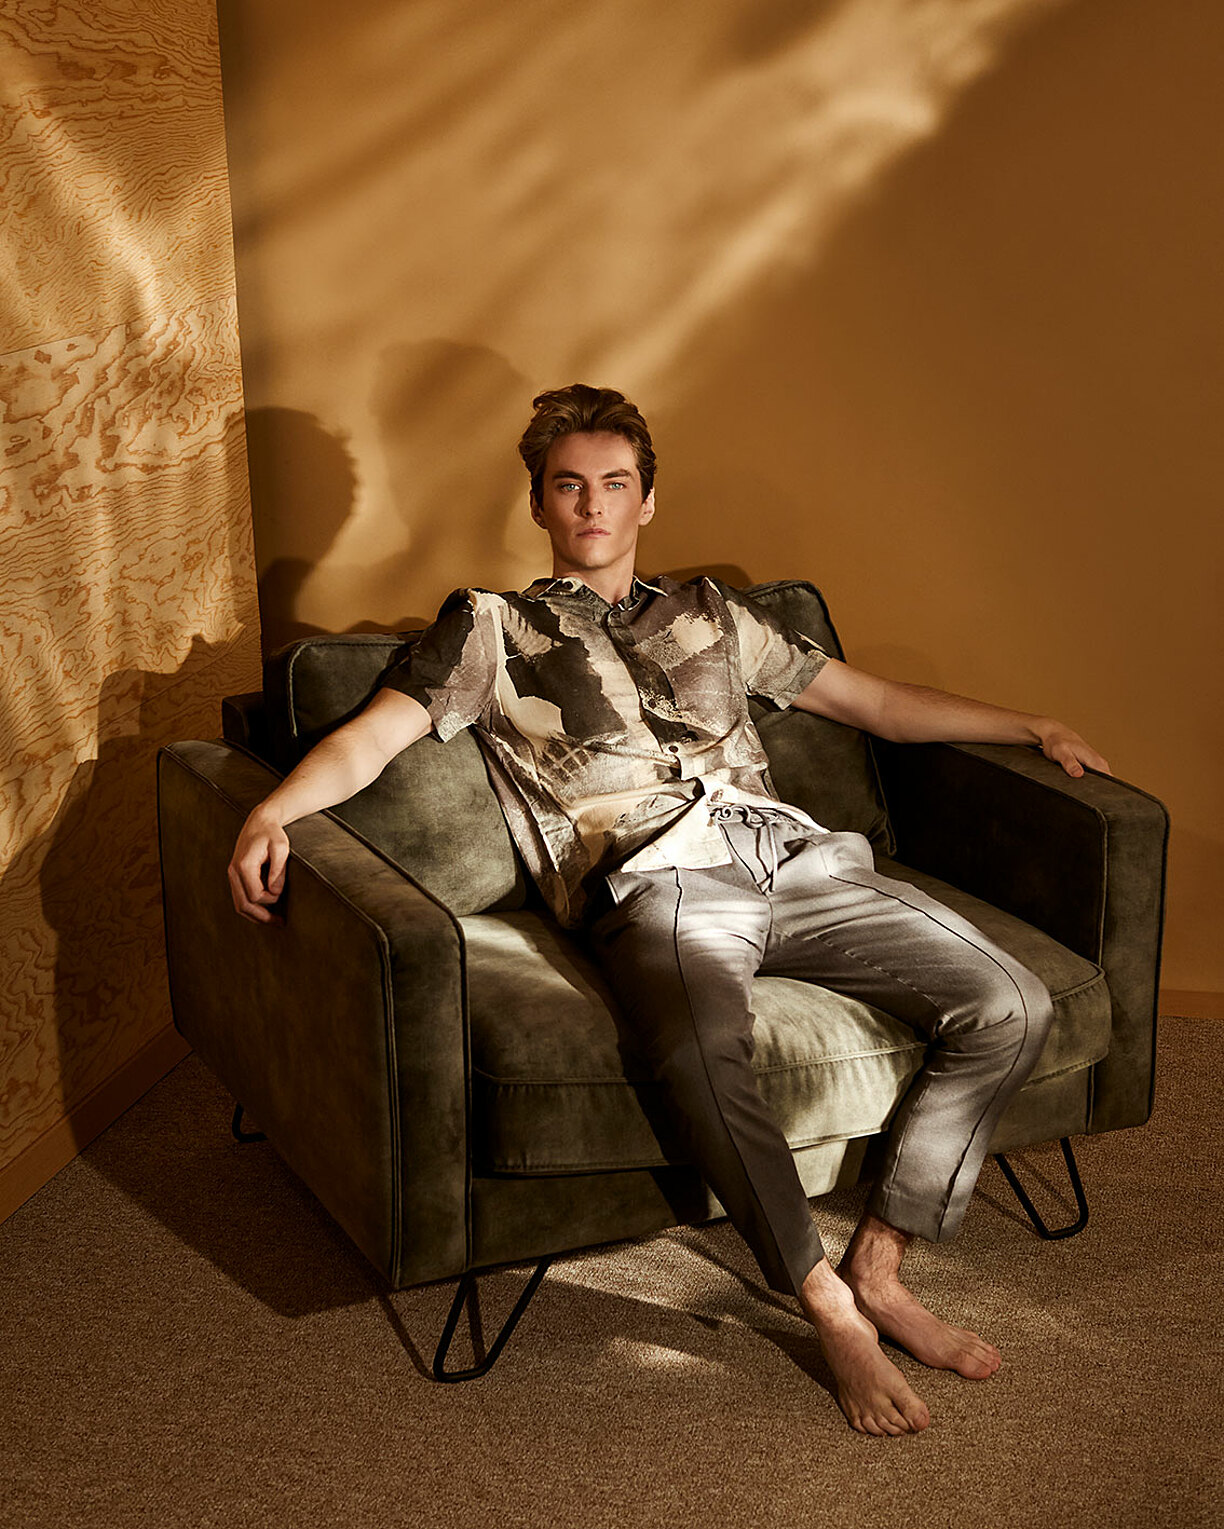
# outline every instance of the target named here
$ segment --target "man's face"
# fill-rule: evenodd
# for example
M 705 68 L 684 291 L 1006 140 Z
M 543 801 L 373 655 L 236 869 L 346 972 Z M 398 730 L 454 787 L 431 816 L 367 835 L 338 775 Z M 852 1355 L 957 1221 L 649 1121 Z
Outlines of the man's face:
M 554 555 L 554 572 L 597 572 L 626 561 L 631 571 L 640 527 L 654 516 L 654 494 L 642 498 L 641 481 L 632 446 L 624 436 L 610 432 L 572 434 L 557 439 L 550 448 L 542 477 L 541 499 L 531 498 L 532 518 L 548 532 Z

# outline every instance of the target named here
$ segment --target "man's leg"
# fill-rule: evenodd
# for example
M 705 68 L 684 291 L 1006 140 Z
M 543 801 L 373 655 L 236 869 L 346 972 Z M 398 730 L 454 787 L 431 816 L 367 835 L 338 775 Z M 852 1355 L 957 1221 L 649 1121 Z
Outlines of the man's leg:
M 950 1237 L 959 1226 L 998 1120 L 1032 1068 L 1044 1044 L 1052 1012 L 1048 993 L 1034 976 L 958 915 L 906 884 L 875 875 L 867 842 L 855 834 L 833 834 L 823 839 L 787 841 L 785 830 L 775 831 L 782 843 L 771 885 L 776 918 L 761 970 L 808 978 L 882 1008 L 911 1024 L 932 1042 L 925 1063 L 902 1101 L 891 1125 L 883 1169 L 840 1269 L 863 1311 L 881 1330 L 927 1363 L 983 1379 L 999 1367 L 998 1351 L 971 1332 L 942 1323 L 916 1301 L 898 1280 L 902 1252 L 911 1233 L 937 1240 Z
M 772 916 L 769 901 L 752 878 L 734 866 L 703 871 L 616 873 L 609 882 L 617 904 L 594 920 L 593 944 L 626 1019 L 667 1090 L 692 1157 L 755 1254 L 771 1287 L 796 1296 L 816 1328 L 837 1383 L 840 1407 L 856 1430 L 878 1435 L 916 1432 L 929 1424 L 928 1410 L 880 1349 L 876 1331 L 857 1309 L 850 1288 L 830 1269 L 785 1137 L 760 1097 L 751 1065 L 753 1047 L 750 990 Z
M 613 873 L 608 883 L 616 905 L 597 918 L 591 929 L 594 949 L 629 1027 L 665 1089 L 687 1150 L 755 1255 L 772 1289 L 797 1295 L 810 1269 L 825 1255 L 784 1134 L 761 1098 L 752 1069 L 754 1017 L 750 1007 L 751 982 L 763 954 L 770 916 L 768 901 L 736 865 L 706 869 Z

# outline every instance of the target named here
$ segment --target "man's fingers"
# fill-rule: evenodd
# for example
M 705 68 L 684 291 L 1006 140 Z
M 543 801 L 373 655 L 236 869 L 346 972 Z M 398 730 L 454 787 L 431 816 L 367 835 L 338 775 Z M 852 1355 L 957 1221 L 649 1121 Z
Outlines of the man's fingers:
M 263 911 L 252 900 L 240 868 L 232 862 L 227 869 L 227 876 L 235 909 L 245 917 L 262 919 Z
M 257 858 L 255 854 L 251 854 L 236 862 L 239 880 L 248 903 L 259 904 L 275 901 L 275 895 L 270 893 L 264 884 L 262 873 L 265 857 L 264 853 L 259 853 Z
M 1058 763 L 1070 777 L 1079 778 L 1090 768 L 1104 774 L 1111 774 L 1108 761 L 1076 734 L 1059 727 L 1052 730 L 1054 735 L 1043 741 L 1043 752 L 1054 762 Z
M 268 910 L 265 905 L 275 903 L 283 890 L 285 865 L 288 851 L 279 856 L 280 866 L 278 875 L 270 886 L 265 886 L 262 873 L 265 862 L 271 867 L 277 846 L 270 853 L 254 852 L 232 861 L 226 871 L 236 912 L 252 921 L 263 924 L 284 924 L 284 918 Z
M 1054 753 L 1054 758 L 1061 763 L 1066 772 L 1073 777 L 1083 777 L 1086 767 L 1107 775 L 1112 773 L 1107 760 L 1086 745 L 1078 749 L 1068 745 Z
M 285 921 L 283 917 L 264 908 L 256 906 L 238 907 L 239 912 L 250 921 L 262 924 L 283 926 Z
M 286 868 L 289 856 L 289 845 L 287 839 L 272 841 L 267 863 L 267 889 L 273 899 L 277 898 L 283 893 Z

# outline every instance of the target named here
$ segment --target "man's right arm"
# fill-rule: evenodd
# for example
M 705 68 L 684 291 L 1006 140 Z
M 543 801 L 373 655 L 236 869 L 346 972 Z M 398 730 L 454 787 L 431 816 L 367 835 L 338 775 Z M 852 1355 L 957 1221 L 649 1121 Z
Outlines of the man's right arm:
M 284 828 L 300 818 L 343 802 L 377 778 L 390 760 L 433 729 L 431 715 L 418 701 L 396 690 L 383 687 L 359 715 L 324 738 L 245 820 L 227 871 L 235 910 L 252 921 L 267 924 L 284 922 L 268 908 L 283 894 L 290 845 Z

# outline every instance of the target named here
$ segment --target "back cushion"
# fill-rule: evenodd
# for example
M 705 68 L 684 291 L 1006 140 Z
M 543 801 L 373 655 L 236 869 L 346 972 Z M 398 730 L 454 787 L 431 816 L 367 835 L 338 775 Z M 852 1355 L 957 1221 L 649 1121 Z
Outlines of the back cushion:
M 465 729 L 446 744 L 427 736 L 391 762 L 378 780 L 333 811 L 457 915 L 522 907 L 530 884 L 510 837 L 473 734 Z M 348 634 L 305 638 L 272 655 L 265 666 L 265 687 L 276 765 L 287 771 L 324 735 L 357 713 L 379 686 L 382 675 L 417 635 Z M 753 702 L 753 714 L 770 757 L 773 780 L 780 797 L 799 806 L 827 828 L 862 831 L 881 849 L 891 848 L 883 800 L 867 738 L 855 729 L 792 710 L 782 711 Z M 817 641 L 830 655 L 843 656 L 820 592 L 805 582 L 787 581 L 753 587 L 747 592 L 775 616 Z
M 781 710 L 752 702 L 753 716 L 769 756 L 772 780 L 780 797 L 800 807 L 825 828 L 861 832 L 882 852 L 891 853 L 894 847 L 870 739 L 857 729 L 794 709 Z M 746 592 L 771 614 L 817 642 L 830 655 L 843 660 L 844 654 L 820 590 L 806 581 L 782 581 L 750 587 Z
M 333 811 L 457 915 L 523 906 L 529 884 L 489 782 L 482 755 L 471 732 L 464 729 L 446 744 L 429 735 L 391 761 L 377 780 Z M 357 713 L 378 687 L 382 675 L 416 636 L 356 635 L 310 637 L 272 655 L 265 667 L 265 692 L 271 713 L 276 763 L 286 770 L 328 732 Z

